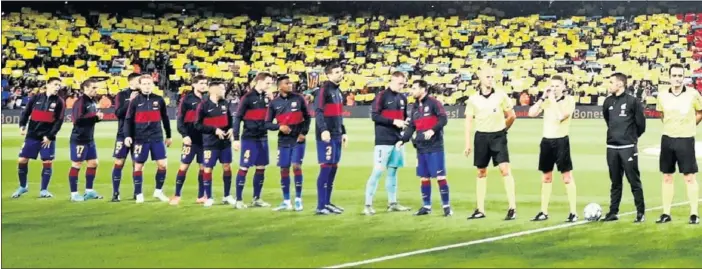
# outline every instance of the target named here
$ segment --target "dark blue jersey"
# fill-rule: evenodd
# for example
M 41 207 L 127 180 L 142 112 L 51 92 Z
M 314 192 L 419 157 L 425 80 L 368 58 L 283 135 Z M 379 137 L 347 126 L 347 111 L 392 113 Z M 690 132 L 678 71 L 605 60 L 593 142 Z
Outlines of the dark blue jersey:
M 165 130 L 165 135 L 167 139 L 171 139 L 171 134 L 170 121 L 168 116 L 165 102 L 163 98 L 159 96 L 151 94 L 147 95 L 141 93 L 130 102 L 127 113 L 123 130 L 126 137 L 131 137 L 136 142 L 152 142 L 164 140 L 163 130 Z
M 414 142 L 415 147 L 419 153 L 439 152 L 444 150 L 443 139 L 443 129 L 447 122 L 447 115 L 441 103 L 437 100 L 428 96 L 426 96 L 415 103 L 412 110 L 410 124 L 407 130 L 405 130 L 402 140 L 403 142 L 407 142 L 411 139 L 412 135 L 416 130 L 417 133 Z M 433 130 L 434 134 L 430 139 L 426 140 L 423 133 L 429 130 Z
M 231 147 L 231 141 L 229 138 L 221 139 L 216 135 L 216 130 L 219 129 L 226 133 L 233 127 L 233 119 L 230 117 L 229 102 L 223 99 L 221 99 L 216 103 L 208 98 L 199 103 L 196 111 L 197 117 L 195 124 L 196 129 L 202 133 L 203 148 L 208 149 L 222 149 Z
M 198 106 L 202 101 L 202 99 L 194 94 L 194 90 L 182 96 L 180 101 L 177 112 L 177 131 L 184 137 L 190 137 L 193 144 L 198 145 L 202 145 L 202 135 L 195 127 L 195 122 L 197 121 L 197 117 L 196 110 Z
M 389 89 L 387 89 L 378 93 L 373 101 L 371 117 L 375 124 L 375 145 L 394 145 L 401 140 L 401 133 L 402 129 L 397 127 L 393 123 L 394 120 L 400 120 L 404 121 L 407 117 L 407 98 L 401 93 L 396 93 Z
M 254 89 L 252 89 L 240 98 L 238 107 L 234 115 L 234 124 L 233 128 L 234 136 L 234 140 L 246 139 L 247 140 L 267 140 L 267 130 L 265 124 L 265 119 L 267 111 L 267 105 L 269 101 L 266 96 L 265 92 L 260 93 Z M 243 120 L 243 134 L 240 135 L 240 125 Z
M 32 97 L 27 104 L 26 108 L 22 111 L 19 122 L 20 128 L 27 128 L 27 132 L 26 137 L 38 140 L 42 140 L 44 136 L 53 141 L 56 139 L 56 136 L 60 129 L 64 119 L 65 107 L 64 100 L 56 95 L 48 96 L 44 93 L 39 93 Z
M 269 105 L 266 121 L 266 126 L 268 129 L 273 131 L 278 130 L 281 125 L 286 125 L 292 130 L 288 135 L 281 132 L 278 133 L 278 146 L 291 146 L 297 143 L 297 139 L 300 134 L 307 135 L 311 121 L 307 107 L 305 98 L 301 95 L 294 93 L 290 93 L 284 96 L 280 95 L 271 101 Z M 272 122 L 276 119 L 276 123 Z
M 129 106 L 130 96 L 132 92 L 138 92 L 138 90 L 133 90 L 128 88 L 119 92 L 118 92 L 114 99 L 115 114 L 118 120 L 117 138 L 124 138 L 125 136 L 123 129 L 124 124 L 127 112 Z
M 316 137 L 319 141 L 322 132 L 326 131 L 330 132 L 331 137 L 339 137 L 346 133 L 346 132 L 343 122 L 343 97 L 338 85 L 327 80 L 318 91 L 315 100 L 315 115 Z
M 97 102 L 92 98 L 86 95 L 82 95 L 74 104 L 72 110 L 73 129 L 71 134 L 70 141 L 74 143 L 88 143 L 94 141 L 94 132 L 96 123 L 100 121 L 97 115 L 98 110 L 97 107 Z

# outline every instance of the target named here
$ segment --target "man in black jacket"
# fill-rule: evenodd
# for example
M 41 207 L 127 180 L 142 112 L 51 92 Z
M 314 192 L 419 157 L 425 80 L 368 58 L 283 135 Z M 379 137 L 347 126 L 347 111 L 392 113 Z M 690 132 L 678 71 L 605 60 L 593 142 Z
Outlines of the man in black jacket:
M 116 140 L 113 151 L 114 165 L 112 173 L 113 194 L 111 202 L 120 202 L 120 194 L 119 194 L 122 175 L 122 170 L 126 159 L 131 149 L 123 145 L 125 136 L 123 131 L 123 127 L 129 103 L 132 100 L 139 94 L 139 80 L 140 74 L 136 73 L 133 73 L 128 76 L 129 88 L 122 90 L 115 96 L 114 101 L 115 113 L 118 120 L 118 128 L 116 138 Z
M 631 187 L 637 210 L 637 215 L 635 222 L 644 222 L 645 205 L 638 164 L 637 142 L 639 137 L 645 132 L 646 121 L 642 105 L 634 96 L 626 93 L 627 77 L 621 73 L 615 73 L 610 78 L 610 86 L 609 91 L 611 95 L 605 99 L 603 106 L 603 115 L 608 128 L 607 133 L 607 159 L 610 178 L 612 182 L 610 192 L 611 198 L 610 210 L 602 221 L 618 221 L 619 206 L 621 201 L 623 176 L 626 175 Z

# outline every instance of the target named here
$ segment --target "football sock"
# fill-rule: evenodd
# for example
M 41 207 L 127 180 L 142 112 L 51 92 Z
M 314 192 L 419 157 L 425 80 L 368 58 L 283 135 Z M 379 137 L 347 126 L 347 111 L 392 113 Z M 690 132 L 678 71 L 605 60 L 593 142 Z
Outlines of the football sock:
M 203 175 L 203 179 L 204 195 L 208 197 L 208 199 L 212 199 L 213 198 L 212 191 L 212 173 L 210 172 L 204 172 Z
M 231 195 L 231 191 L 232 177 L 232 172 L 230 167 L 230 170 L 223 170 L 223 185 L 224 183 L 223 189 L 224 193 L 224 197 L 227 197 Z
M 256 200 L 260 199 L 263 186 L 264 182 L 265 170 L 263 169 L 259 169 L 257 168 L 254 175 L 253 180 L 253 199 Z
M 203 177 L 203 173 L 204 173 L 202 169 L 201 168 L 198 172 L 198 198 L 200 198 L 204 196 L 204 192 Z
M 375 166 L 368 180 L 366 185 L 365 200 L 365 205 L 372 205 L 373 199 L 374 196 L 377 189 L 378 182 L 382 174 L 382 170 L 377 168 Z
M 478 177 L 476 183 L 476 187 L 477 207 L 478 211 L 484 213 L 485 211 L 485 203 L 487 188 L 487 178 L 485 177 L 482 178 Z
M 392 204 L 397 202 L 397 168 L 395 167 L 389 167 L 387 172 L 386 181 L 386 188 L 388 196 L 388 201 L 391 205 Z
M 162 169 L 158 168 L 155 177 L 156 184 L 155 189 L 160 190 L 163 188 L 165 182 L 166 174 L 166 169 Z
M 548 214 L 548 206 L 552 191 L 552 183 L 550 182 L 542 182 L 541 195 L 541 210 L 544 214 Z
M 87 167 L 86 172 L 86 190 L 92 190 L 94 184 L 96 172 L 96 167 Z
M 141 194 L 142 192 L 143 172 L 141 171 L 134 171 L 133 174 L 134 194 Z
M 78 178 L 80 169 L 81 168 L 71 167 L 69 171 L 69 178 L 70 192 L 73 193 L 77 192 L 78 190 Z
M 184 183 L 185 179 L 186 179 L 187 171 L 182 170 L 178 169 L 176 179 L 175 196 L 180 197 Z M 202 189 L 201 187 L 198 189 Z M 201 197 L 201 194 L 200 196 L 197 197 Z
M 293 167 L 294 176 L 295 186 L 296 198 L 301 198 L 302 192 L 303 176 L 302 171 L 300 167 Z
M 49 185 L 52 173 L 52 163 L 43 163 L 42 178 L 41 185 L 41 189 L 39 190 L 47 190 Z
M 438 179 L 437 182 L 439 186 L 439 190 L 443 206 L 447 206 L 450 204 L 449 195 L 449 186 L 446 179 Z
M 671 181 L 671 183 L 667 183 L 663 180 L 662 187 L 662 195 L 663 213 L 669 215 L 671 214 L 672 200 L 673 200 L 674 192 L 674 185 Z
M 20 187 L 27 188 L 27 181 L 28 167 L 28 163 L 18 163 L 18 173 L 19 183 Z
M 237 173 L 236 180 L 236 200 L 238 201 L 242 201 L 243 199 L 243 191 L 245 184 L 247 172 L 247 170 L 239 169 Z
M 320 210 L 325 208 L 327 200 L 326 195 L 327 197 L 327 183 L 331 173 L 332 169 L 330 165 L 326 164 L 321 164 L 320 172 L 317 181 L 317 188 L 318 200 L 317 209 Z
M 515 184 L 514 179 L 512 175 L 509 175 L 504 177 L 505 189 L 507 196 L 508 204 L 510 209 L 516 209 L 516 201 L 515 188 Z
M 565 184 L 566 190 L 567 195 L 569 203 L 569 207 L 570 213 L 576 214 L 577 210 L 577 199 L 576 184 L 571 174 L 571 180 L 569 183 Z
M 421 191 L 423 203 L 424 206 L 431 206 L 431 181 L 428 179 L 421 181 Z
M 281 169 L 281 186 L 284 200 L 290 200 L 290 171 L 289 167 L 284 167 L 282 168 Z
M 112 179 L 113 193 L 118 193 L 120 189 L 120 185 L 121 181 L 122 173 L 123 166 L 115 164 L 113 167 L 112 174 Z
M 690 205 L 691 215 L 699 215 L 698 209 L 699 205 L 699 188 L 698 183 L 696 179 L 694 179 L 689 183 L 687 184 L 687 188 L 688 198 L 690 202 Z
M 334 180 L 335 182 L 335 177 L 337 172 L 338 166 L 337 164 L 331 164 L 331 169 L 329 177 L 327 183 L 327 189 L 326 204 L 331 204 L 331 200 L 333 188 Z

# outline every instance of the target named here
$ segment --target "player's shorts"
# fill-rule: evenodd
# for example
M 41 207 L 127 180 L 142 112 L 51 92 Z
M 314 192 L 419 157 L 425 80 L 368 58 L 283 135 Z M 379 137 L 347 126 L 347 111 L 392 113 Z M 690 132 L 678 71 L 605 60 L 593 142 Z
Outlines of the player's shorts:
M 233 158 L 232 151 L 231 147 L 227 147 L 222 149 L 212 148 L 208 148 L 203 150 L 204 161 L 203 165 L 208 168 L 214 168 L 214 167 L 218 161 L 222 164 L 231 164 Z
M 440 176 L 446 176 L 445 155 L 443 151 L 438 152 L 422 153 L 417 154 L 418 165 L 416 171 L 417 176 L 421 178 L 436 178 Z
M 379 166 L 384 168 L 388 167 L 392 167 L 397 168 L 404 167 L 404 146 L 399 149 L 392 145 L 376 145 L 374 148 L 374 165 Z
M 261 141 L 257 140 L 242 140 L 241 144 L 240 167 L 265 166 L 269 164 L 269 154 L 268 141 L 266 140 Z
M 494 167 L 502 163 L 509 163 L 509 156 L 507 134 L 504 130 L 498 132 L 476 132 L 474 140 L 474 166 L 478 168 L 486 168 L 489 164 L 491 158 Z
M 192 144 L 190 145 L 183 145 L 181 151 L 181 163 L 184 164 L 191 164 L 194 159 L 197 158 L 196 160 L 198 164 L 203 164 L 203 145 Z
M 55 141 L 51 141 L 49 147 L 45 148 L 42 145 L 42 140 L 38 140 L 30 138 L 25 138 L 24 142 L 20 151 L 19 156 L 21 158 L 36 159 L 40 154 L 42 161 L 54 160 L 55 156 Z
M 675 166 L 677 163 L 679 172 L 683 174 L 690 174 L 698 172 L 698 166 L 696 160 L 695 145 L 695 141 L 694 137 L 680 138 L 675 138 L 663 135 L 661 139 L 661 150 L 659 159 L 660 171 L 665 174 L 670 174 L 675 173 Z
M 113 158 L 118 159 L 125 159 L 132 150 L 132 148 L 129 148 L 124 145 L 124 138 L 117 137 L 114 147 L 113 154 Z
M 342 146 L 342 141 L 341 137 L 335 138 L 333 137 L 328 143 L 321 140 L 316 140 L 317 146 L 317 155 L 319 164 L 336 164 L 340 163 Z
M 98 156 L 97 155 L 97 150 L 96 146 L 94 142 L 84 143 L 78 143 L 70 142 L 70 155 L 71 161 L 76 162 L 80 162 L 88 160 L 96 160 Z
M 289 167 L 293 164 L 302 164 L 304 158 L 305 152 L 306 143 L 296 143 L 290 146 L 284 147 L 279 147 L 278 150 L 277 167 Z
M 151 142 L 135 143 L 132 147 L 132 160 L 136 163 L 145 163 L 148 158 L 149 152 L 151 155 L 151 160 L 155 161 L 162 160 L 167 158 L 167 152 L 166 147 L 163 141 L 154 141 L 156 142 Z
M 572 171 L 573 168 L 570 150 L 569 136 L 559 138 L 542 138 L 540 145 L 540 149 L 538 169 L 545 173 L 553 171 L 554 166 L 555 164 L 559 172 L 564 172 Z

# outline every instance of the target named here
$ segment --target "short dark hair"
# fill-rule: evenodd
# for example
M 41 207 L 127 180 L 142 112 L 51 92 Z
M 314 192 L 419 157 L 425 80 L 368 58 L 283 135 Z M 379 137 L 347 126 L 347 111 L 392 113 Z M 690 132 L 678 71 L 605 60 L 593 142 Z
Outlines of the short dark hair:
M 203 80 L 209 80 L 209 78 L 203 75 L 197 75 L 192 78 L 192 84 L 194 84 L 198 83 Z
M 280 85 L 280 83 L 281 83 L 285 80 L 289 80 L 290 78 L 290 77 L 286 75 L 281 75 L 283 76 L 279 76 L 276 81 L 276 85 Z
M 669 68 L 669 75 L 671 74 L 673 69 L 675 68 L 679 68 L 684 70 L 685 68 L 686 67 L 682 64 L 678 63 L 673 63 L 675 64 L 671 64 Z
M 406 74 L 404 72 L 400 71 L 396 71 L 391 74 L 392 77 L 400 77 L 407 78 Z
M 627 87 L 627 76 L 624 74 L 620 72 L 618 72 L 611 75 L 610 78 L 613 77 L 622 82 L 624 87 Z
M 429 89 L 429 84 L 424 80 L 419 79 L 421 80 L 416 80 L 413 82 L 413 86 L 415 84 L 419 85 L 419 87 L 423 88 L 428 91 Z
M 336 69 L 337 68 L 341 68 L 342 66 L 338 63 L 332 63 L 328 65 L 327 65 L 324 70 L 325 74 L 331 74 L 332 70 Z
M 99 82 L 99 80 L 97 78 L 91 77 L 82 82 L 80 86 L 80 90 L 84 90 L 85 88 L 90 86 L 94 84 Z
M 551 80 L 556 80 L 560 81 L 565 82 L 564 78 L 560 75 L 555 75 L 551 77 Z
M 47 80 L 46 84 L 48 84 L 54 81 L 58 81 L 61 82 L 62 80 L 60 78 L 56 77 L 51 77 Z
M 214 79 L 216 80 L 210 80 L 208 84 L 208 86 L 212 86 L 221 85 L 225 85 L 225 82 L 224 81 L 219 79 Z M 203 75 L 202 77 L 204 77 Z
M 138 73 L 132 73 L 130 74 L 129 74 L 127 78 L 128 78 L 128 81 L 132 81 L 132 80 L 140 77 L 142 75 Z
M 272 78 L 273 78 L 273 75 L 271 73 L 265 72 L 260 72 L 255 76 L 254 81 L 257 82 L 263 80 L 264 80 L 269 77 Z

